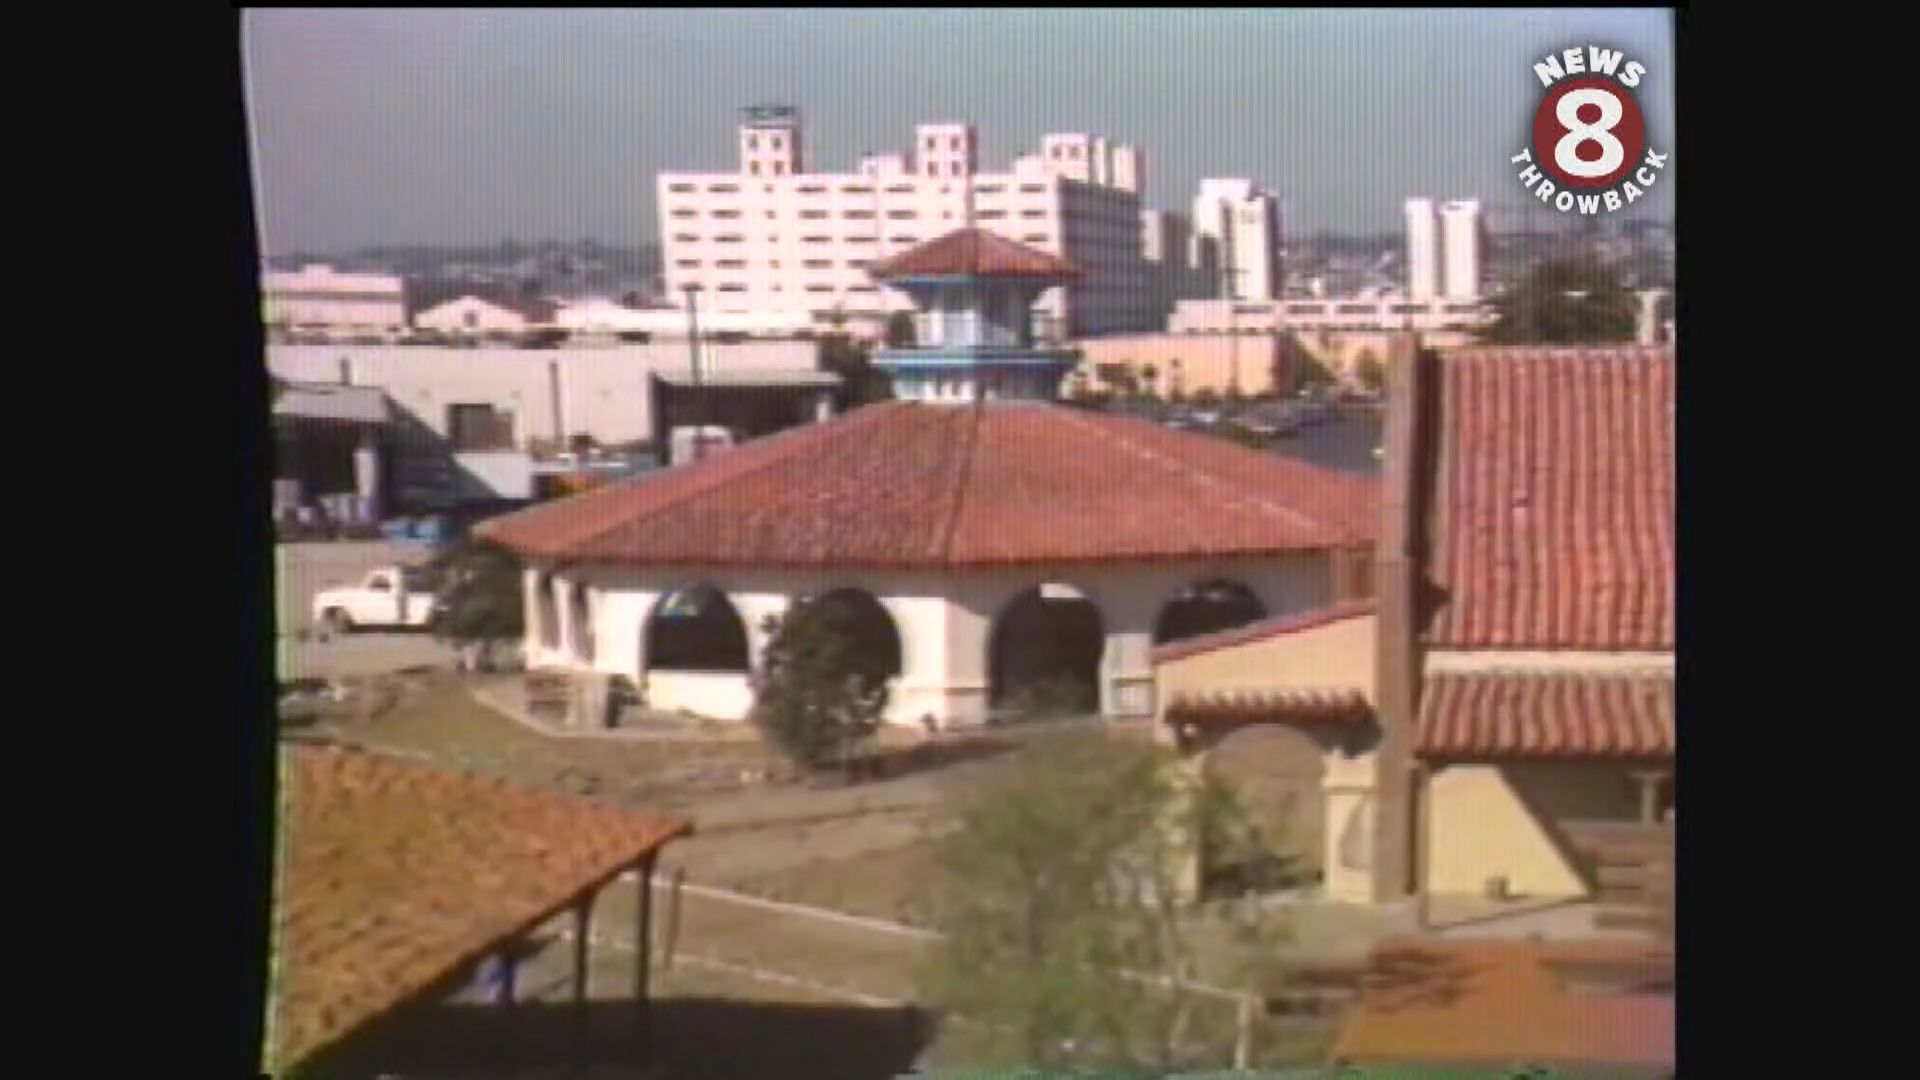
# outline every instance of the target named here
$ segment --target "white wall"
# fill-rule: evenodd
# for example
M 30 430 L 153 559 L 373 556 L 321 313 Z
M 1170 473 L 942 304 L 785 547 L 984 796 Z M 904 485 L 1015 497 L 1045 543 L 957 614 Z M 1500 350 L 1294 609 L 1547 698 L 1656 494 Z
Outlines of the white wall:
M 1149 716 L 1153 710 L 1152 630 L 1162 608 L 1186 586 L 1215 576 L 1240 581 L 1259 595 L 1270 614 L 1297 612 L 1323 605 L 1331 594 L 1330 574 L 1324 554 L 1276 558 L 1207 560 L 1103 566 L 1014 568 L 947 573 L 920 571 L 803 572 L 752 568 L 582 568 L 561 577 L 591 589 L 596 649 L 589 663 L 566 647 L 544 648 L 530 621 L 526 654 L 535 666 L 580 667 L 626 675 L 642 687 L 655 707 L 681 708 L 722 719 L 743 719 L 751 702 L 744 676 L 689 678 L 670 672 L 663 682 L 641 669 L 644 627 L 660 596 L 704 581 L 726 593 L 747 626 L 752 665 L 758 666 L 765 644 L 763 617 L 784 611 L 791 598 L 846 587 L 873 594 L 890 613 L 902 643 L 902 673 L 889 698 L 888 721 L 915 724 L 928 715 L 942 725 L 976 724 L 985 718 L 989 699 L 989 651 L 995 618 L 1025 590 L 1046 583 L 1069 584 L 1100 607 L 1107 640 L 1101 666 L 1102 712 L 1115 716 Z
M 452 300 L 418 313 L 413 321 L 418 328 L 453 333 L 486 333 L 490 332 L 517 333 L 526 330 L 529 325 L 528 319 L 519 312 L 490 303 L 476 297 L 468 296 Z
M 403 283 L 400 278 L 388 275 L 338 273 L 327 265 L 314 264 L 295 271 L 266 271 L 262 273 L 263 317 L 268 324 L 362 330 L 395 331 L 406 325 Z

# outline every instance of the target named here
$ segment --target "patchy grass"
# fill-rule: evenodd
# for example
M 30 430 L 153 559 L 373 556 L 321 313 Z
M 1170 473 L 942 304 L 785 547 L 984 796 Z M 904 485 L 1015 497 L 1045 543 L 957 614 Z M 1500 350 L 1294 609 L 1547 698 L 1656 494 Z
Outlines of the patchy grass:
M 949 824 L 954 789 L 988 777 L 1017 759 L 1019 742 L 1058 724 L 1022 725 L 941 739 L 895 756 L 883 778 L 850 786 L 832 780 L 774 784 L 748 776 L 783 772 L 780 761 L 763 745 L 731 728 L 714 739 L 606 740 L 551 737 L 529 730 L 471 699 L 466 681 L 448 672 L 391 679 L 380 693 L 378 709 L 317 708 L 298 730 L 287 724 L 286 738 L 321 738 L 430 760 L 535 787 L 561 790 L 689 817 L 696 835 L 666 849 L 662 870 L 685 866 L 690 881 L 733 888 L 762 897 L 922 926 L 930 925 L 935 889 L 943 887 L 936 863 L 937 838 Z M 680 950 L 884 997 L 915 999 L 926 943 L 900 936 L 690 897 L 683 911 Z M 1344 955 L 1361 952 L 1387 927 L 1387 919 L 1364 909 L 1305 906 L 1274 917 L 1291 921 L 1297 933 L 1288 953 Z M 819 993 L 686 964 L 654 978 L 659 994 L 824 1005 Z M 1256 1063 L 1281 1064 L 1316 1060 L 1333 1037 L 1335 1017 L 1260 1017 L 1254 1035 Z M 1238 958 L 1230 928 L 1214 912 L 1202 909 L 1202 979 L 1234 985 Z M 1189 1039 L 1216 1061 L 1230 1060 L 1235 1030 L 1232 1006 L 1211 1002 L 1197 1012 Z M 592 993 L 595 1000 L 631 994 L 633 953 L 596 949 Z M 626 936 L 633 932 L 633 889 L 621 883 L 608 889 L 595 909 L 595 927 Z M 539 998 L 564 996 L 567 949 L 559 947 L 528 967 L 528 990 Z M 944 1032 L 932 1053 L 946 1065 L 967 1064 Z M 1146 737 L 1146 731 L 1118 725 L 1107 729 L 1120 738 Z M 653 909 L 658 928 L 666 915 L 661 892 Z
M 935 842 L 931 838 L 918 842 L 872 851 L 841 859 L 815 859 L 778 871 L 742 877 L 730 887 L 766 898 L 825 908 L 924 927 L 932 924 L 932 891 L 936 886 Z
M 528 785 L 672 811 L 703 794 L 745 788 L 743 774 L 770 769 L 777 764 L 760 743 L 740 739 L 625 742 L 556 738 L 533 732 L 474 701 L 457 675 L 436 673 L 389 681 L 377 690 L 380 709 L 330 710 L 308 721 L 300 734 L 415 757 Z

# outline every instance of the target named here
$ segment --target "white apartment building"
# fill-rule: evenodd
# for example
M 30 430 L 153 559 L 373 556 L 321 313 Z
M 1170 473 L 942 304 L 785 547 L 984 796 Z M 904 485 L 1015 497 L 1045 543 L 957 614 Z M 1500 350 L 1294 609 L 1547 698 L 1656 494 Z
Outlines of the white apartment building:
M 1438 245 L 1433 200 L 1425 198 L 1409 198 L 1404 204 L 1407 238 L 1407 290 L 1409 298 L 1415 302 L 1431 302 L 1438 292 Z
M 1281 258 L 1282 224 L 1278 197 L 1247 179 L 1203 179 L 1193 205 L 1192 225 L 1196 246 L 1191 258 L 1195 266 L 1211 266 L 1220 277 L 1219 288 L 1210 295 L 1240 300 L 1263 301 L 1279 296 L 1284 283 Z M 1210 256 L 1204 246 L 1209 240 L 1214 249 Z
M 386 333 L 398 333 L 408 324 L 403 282 L 400 277 L 376 274 L 339 273 L 326 264 L 310 264 L 297 271 L 262 271 L 263 320 L 267 325 L 298 330 L 318 329 Z
M 1442 299 L 1453 301 L 1474 301 L 1481 296 L 1483 223 L 1480 203 L 1475 200 L 1455 200 L 1437 204 L 1431 198 L 1413 198 L 1406 200 L 1408 293 L 1416 303 Z
M 1040 153 L 1022 156 L 1005 172 L 979 172 L 977 136 L 972 124 L 918 124 L 910 153 L 867 154 L 852 173 L 809 172 L 800 118 L 791 108 L 750 109 L 739 130 L 739 163 L 735 172 L 665 172 L 656 178 L 664 268 L 669 301 L 682 305 L 688 286 L 698 287 L 701 319 L 758 313 L 802 313 L 820 330 L 840 320 L 852 331 L 878 333 L 889 314 L 912 310 L 904 295 L 884 289 L 865 272 L 872 263 L 971 224 L 1068 259 L 1083 272 L 1079 282 L 1046 293 L 1035 306 L 1043 334 L 1093 334 L 1155 326 L 1147 266 L 1141 256 L 1140 202 L 1145 160 L 1139 150 L 1085 134 L 1047 135 Z
M 1478 299 L 1481 293 L 1483 223 L 1480 203 L 1475 200 L 1457 200 L 1442 204 L 1439 209 L 1442 226 L 1442 297 L 1447 300 L 1464 301 Z

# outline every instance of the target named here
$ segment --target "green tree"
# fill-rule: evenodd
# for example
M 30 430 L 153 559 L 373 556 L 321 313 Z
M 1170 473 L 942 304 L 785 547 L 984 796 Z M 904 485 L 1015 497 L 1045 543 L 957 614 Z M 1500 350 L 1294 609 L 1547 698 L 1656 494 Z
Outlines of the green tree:
M 851 409 L 892 398 L 891 381 L 886 373 L 872 364 L 870 350 L 845 332 L 835 331 L 819 337 L 816 347 L 819 369 L 839 375 L 843 383 L 837 396 L 841 409 Z
M 1047 1069 L 1225 1064 L 1226 1044 L 1209 1045 L 1193 1023 L 1198 1010 L 1211 1009 L 1218 1021 L 1224 1004 L 1193 989 L 1200 976 L 1193 921 L 1180 887 L 1202 843 L 1215 843 L 1236 817 L 1235 802 L 1223 787 L 1187 773 L 1170 751 L 1085 730 L 1046 736 L 1023 749 L 1018 760 L 961 792 L 957 829 L 942 842 L 936 920 L 947 939 L 928 970 L 930 992 L 946 1011 L 964 1022 L 952 1030 L 972 1064 Z M 1217 974 L 1250 989 L 1266 972 L 1250 968 Z
M 490 666 L 492 648 L 503 642 L 519 639 L 524 633 L 524 598 L 521 560 L 504 548 L 484 541 L 468 540 L 438 555 L 428 566 L 429 575 L 440 587 L 440 611 L 432 626 L 436 638 L 476 649 L 479 666 L 484 670 Z
M 1136 395 L 1138 388 L 1138 380 L 1129 364 L 1121 363 L 1100 363 L 1095 366 L 1095 375 L 1100 384 L 1107 388 L 1108 394 L 1130 397 Z
M 806 769 L 819 769 L 835 764 L 852 767 L 852 752 L 865 745 L 877 730 L 888 700 L 887 675 L 871 651 L 862 649 L 858 636 L 838 609 L 799 603 L 784 616 L 769 616 L 763 626 L 769 636 L 762 669 L 755 677 L 756 698 L 749 719 L 782 754 Z
M 1637 299 L 1621 282 L 1617 267 L 1591 258 L 1549 260 L 1536 265 L 1522 280 L 1493 300 L 1497 319 L 1480 333 L 1484 341 L 1502 344 L 1577 344 L 1633 341 L 1636 333 Z
M 911 348 L 915 346 L 916 337 L 913 319 L 909 312 L 894 312 L 887 319 L 885 330 L 885 343 L 887 348 Z
M 1295 333 L 1289 333 L 1281 338 L 1275 361 L 1272 382 L 1277 387 L 1288 387 L 1292 393 L 1307 388 L 1328 386 L 1335 382 L 1335 377 L 1328 367 L 1306 347 Z
M 1210 387 L 1202 387 L 1191 394 L 1191 400 L 1194 405 L 1204 407 L 1210 407 L 1218 404 L 1220 400 L 1219 394 Z

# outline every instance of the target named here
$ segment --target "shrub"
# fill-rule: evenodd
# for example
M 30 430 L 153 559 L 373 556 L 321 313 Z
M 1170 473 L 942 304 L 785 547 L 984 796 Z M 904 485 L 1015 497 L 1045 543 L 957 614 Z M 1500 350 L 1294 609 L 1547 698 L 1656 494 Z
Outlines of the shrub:
M 835 763 L 850 765 L 849 755 L 876 733 L 889 696 L 884 676 L 873 669 L 871 658 L 862 656 L 856 636 L 827 613 L 799 605 L 785 617 L 769 616 L 764 627 L 770 635 L 762 671 L 755 678 L 756 699 L 750 719 L 777 751 L 802 768 L 817 770 Z

